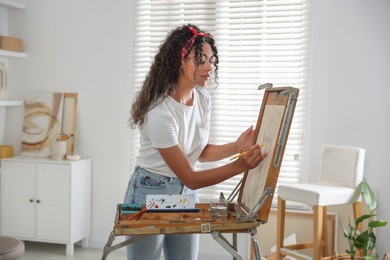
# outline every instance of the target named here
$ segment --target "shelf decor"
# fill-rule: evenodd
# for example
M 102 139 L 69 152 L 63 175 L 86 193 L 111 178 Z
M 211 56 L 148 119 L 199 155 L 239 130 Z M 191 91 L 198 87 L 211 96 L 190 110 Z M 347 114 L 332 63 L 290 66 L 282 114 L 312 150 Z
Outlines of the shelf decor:
M 67 149 L 67 141 L 59 141 L 55 140 L 57 141 L 51 141 L 50 144 L 50 158 L 54 160 L 63 160 L 65 157 Z
M 23 43 L 22 39 L 17 38 L 3 35 L 0 35 L 0 49 L 5 50 L 17 52 L 22 52 L 23 50 Z
M 38 92 L 35 93 L 29 98 L 25 100 L 25 109 L 23 126 L 22 139 L 21 154 L 22 156 L 43 157 L 49 157 L 50 153 L 49 148 L 50 142 L 56 140 L 57 137 L 61 130 L 62 115 L 63 107 L 63 93 Z
M 7 78 L 7 72 L 5 63 L 1 62 L 0 63 L 0 100 L 6 100 L 8 99 L 8 95 Z
M 63 159 L 67 155 L 76 156 L 76 139 L 78 108 L 78 93 L 46 92 L 37 92 L 32 94 L 29 98 L 25 100 L 25 109 L 23 126 L 21 156 L 44 157 L 49 157 L 58 161 L 59 156 Z M 55 141 L 65 141 L 61 146 L 65 146 L 65 154 L 59 155 L 53 155 L 51 151 L 57 151 L 57 148 L 51 148 L 51 142 Z

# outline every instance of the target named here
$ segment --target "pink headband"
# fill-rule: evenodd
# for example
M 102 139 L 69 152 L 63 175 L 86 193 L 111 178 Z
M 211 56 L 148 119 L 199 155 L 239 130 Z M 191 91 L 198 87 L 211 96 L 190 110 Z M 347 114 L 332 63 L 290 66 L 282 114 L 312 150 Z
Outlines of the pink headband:
M 207 33 L 200 33 L 195 30 L 192 26 L 189 26 L 188 28 L 193 34 L 192 38 L 183 46 L 181 53 L 181 60 L 185 59 L 184 58 L 191 49 L 193 45 L 196 38 L 196 37 L 201 36 L 209 37 L 208 36 L 210 35 Z

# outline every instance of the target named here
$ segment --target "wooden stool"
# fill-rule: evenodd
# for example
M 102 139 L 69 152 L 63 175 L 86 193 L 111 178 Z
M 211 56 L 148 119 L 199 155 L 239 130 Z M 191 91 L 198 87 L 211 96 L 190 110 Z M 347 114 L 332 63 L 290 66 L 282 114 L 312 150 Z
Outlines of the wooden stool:
M 281 259 L 282 255 L 286 255 L 293 256 L 299 259 L 313 259 L 318 260 L 326 256 L 330 255 L 328 242 L 326 218 L 327 218 L 327 206 L 336 205 L 350 204 L 356 188 L 363 178 L 363 173 L 365 152 L 363 148 L 329 145 L 324 145 L 322 149 L 320 167 L 320 182 L 314 183 L 280 184 L 278 188 L 277 238 L 277 259 Z M 286 201 L 293 201 L 302 203 L 310 206 L 313 210 L 313 240 L 309 242 L 294 245 L 284 246 L 283 242 L 284 238 L 285 218 L 285 208 Z M 354 217 L 361 216 L 361 203 L 357 201 L 354 205 Z M 313 254 L 312 258 L 294 250 L 313 248 Z
M 334 252 L 329 252 L 329 248 L 334 248 L 334 244 L 330 246 L 328 243 L 327 224 L 327 207 L 317 205 L 313 206 L 313 240 L 314 241 L 284 246 L 283 242 L 285 225 L 285 200 L 279 197 L 278 198 L 277 228 L 277 259 L 282 259 L 282 255 L 288 255 L 294 257 L 298 259 L 314 259 L 318 260 L 326 256 L 332 255 Z M 353 210 L 355 219 L 362 214 L 361 207 L 361 202 L 354 202 L 353 205 Z M 312 258 L 293 251 L 307 249 L 312 247 L 313 251 L 313 256 Z
M 25 248 L 24 243 L 24 242 L 13 238 L 4 236 L 0 236 L 0 260 L 15 260 L 19 258 L 24 255 Z

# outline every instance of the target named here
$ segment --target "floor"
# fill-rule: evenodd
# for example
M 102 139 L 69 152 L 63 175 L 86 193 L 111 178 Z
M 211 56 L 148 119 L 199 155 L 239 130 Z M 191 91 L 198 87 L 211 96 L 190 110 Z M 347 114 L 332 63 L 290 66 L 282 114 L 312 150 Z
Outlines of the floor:
M 101 259 L 103 253 L 102 249 L 88 248 L 83 248 L 80 246 L 74 246 L 74 255 L 70 256 L 65 254 L 66 250 L 66 245 L 43 243 L 33 242 L 29 242 L 25 241 L 25 255 L 19 260 L 68 260 L 72 259 L 83 260 L 94 260 Z M 112 252 L 107 256 L 107 260 L 126 260 L 126 254 L 124 250 L 119 250 Z

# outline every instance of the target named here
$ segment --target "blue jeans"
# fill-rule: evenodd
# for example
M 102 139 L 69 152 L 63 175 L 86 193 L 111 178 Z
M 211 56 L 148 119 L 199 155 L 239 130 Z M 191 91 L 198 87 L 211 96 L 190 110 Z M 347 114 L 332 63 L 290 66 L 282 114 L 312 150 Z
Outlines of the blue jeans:
M 159 260 L 163 249 L 165 260 L 195 260 L 198 258 L 199 236 L 198 234 L 182 234 L 178 235 L 158 235 L 148 236 L 127 246 L 127 260 Z M 133 203 L 146 204 L 146 194 L 177 194 L 194 195 L 197 201 L 197 195 L 195 191 L 189 189 L 177 178 L 166 177 L 158 174 L 152 173 L 142 168 L 137 166 L 129 182 L 124 203 Z

